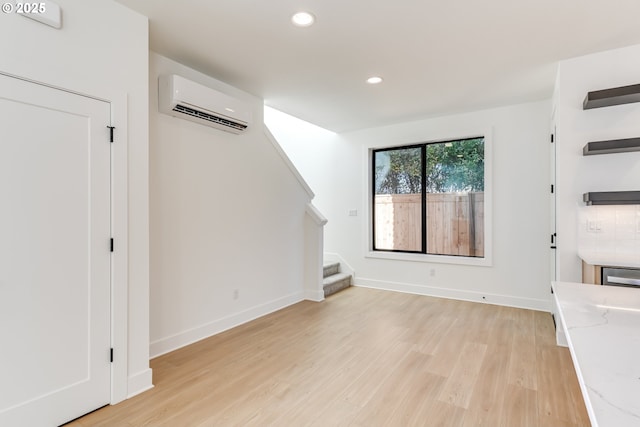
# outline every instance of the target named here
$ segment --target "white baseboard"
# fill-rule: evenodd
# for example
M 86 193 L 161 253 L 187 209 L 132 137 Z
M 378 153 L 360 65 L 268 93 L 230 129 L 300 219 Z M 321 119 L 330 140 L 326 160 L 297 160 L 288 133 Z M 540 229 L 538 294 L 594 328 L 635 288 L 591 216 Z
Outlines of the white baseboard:
M 354 282 L 354 286 L 364 287 L 408 293 L 429 296 L 484 303 L 549 312 L 550 310 L 550 301 L 544 300 L 483 293 L 465 290 L 435 287 L 412 284 L 383 281 L 373 279 L 357 278 Z
M 324 300 L 325 299 L 323 290 L 306 290 L 304 295 L 304 299 L 316 302 L 320 302 Z
M 150 343 L 150 358 L 152 359 L 161 355 L 217 334 L 255 319 L 276 311 L 301 301 L 305 299 L 306 294 L 302 291 L 256 306 L 251 308 L 182 332 Z
M 556 342 L 558 346 L 567 347 L 568 347 L 568 342 L 565 334 L 564 331 L 557 327 L 556 332 Z
M 128 390 L 127 399 L 137 395 L 148 390 L 154 387 L 152 383 L 152 369 L 149 368 L 143 371 L 133 375 L 128 378 Z

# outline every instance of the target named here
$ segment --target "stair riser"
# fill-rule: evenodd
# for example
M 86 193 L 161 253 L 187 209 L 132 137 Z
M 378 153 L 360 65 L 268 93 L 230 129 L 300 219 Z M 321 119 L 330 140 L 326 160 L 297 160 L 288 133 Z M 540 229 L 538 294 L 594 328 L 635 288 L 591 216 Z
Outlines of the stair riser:
M 332 265 L 325 266 L 323 269 L 323 278 L 325 278 L 335 274 L 338 274 L 340 272 L 340 268 L 339 264 L 330 264 Z
M 331 284 L 325 285 L 323 288 L 325 297 L 326 297 L 347 288 L 352 285 L 351 284 L 351 277 L 348 277 L 336 282 Z

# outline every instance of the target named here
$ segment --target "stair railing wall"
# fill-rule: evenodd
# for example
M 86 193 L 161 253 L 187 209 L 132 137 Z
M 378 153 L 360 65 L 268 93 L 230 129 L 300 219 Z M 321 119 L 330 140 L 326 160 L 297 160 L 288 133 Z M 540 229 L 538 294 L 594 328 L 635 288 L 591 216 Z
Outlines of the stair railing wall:
M 304 282 L 305 299 L 315 301 L 320 301 L 324 300 L 323 281 L 323 247 L 324 226 L 327 222 L 327 220 L 312 203 L 308 203 L 305 212 L 305 251 Z

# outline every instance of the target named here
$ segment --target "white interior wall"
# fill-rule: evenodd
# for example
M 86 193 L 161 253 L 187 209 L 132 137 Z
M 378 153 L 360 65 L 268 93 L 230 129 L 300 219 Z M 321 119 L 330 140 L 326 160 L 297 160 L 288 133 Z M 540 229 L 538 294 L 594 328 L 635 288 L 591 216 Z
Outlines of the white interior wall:
M 264 121 L 286 154 L 300 172 L 315 194 L 314 204 L 324 216 L 324 206 L 328 206 L 336 195 L 333 191 L 334 167 L 332 163 L 336 153 L 339 135 L 333 132 L 294 117 L 269 107 L 264 107 Z
M 316 204 L 329 221 L 325 229 L 325 251 L 339 254 L 356 270 L 355 284 L 380 288 L 549 310 L 549 136 L 551 107 L 550 100 L 425 120 L 337 135 L 315 131 L 302 121 L 271 112 L 267 116 L 267 124 L 316 193 Z M 440 139 L 444 135 L 455 135 L 457 130 L 466 137 L 469 129 L 492 129 L 493 153 L 493 266 L 473 266 L 366 258 L 366 235 L 368 228 L 366 214 L 367 193 L 363 194 L 367 185 L 366 156 L 367 148 Z M 349 210 L 358 210 L 358 216 L 349 216 Z
M 150 130 L 151 314 L 150 332 L 152 357 L 201 339 L 298 301 L 304 298 L 305 209 L 312 196 L 287 165 L 264 133 L 262 100 L 187 67 L 152 52 L 150 56 Z M 253 107 L 253 123 L 242 135 L 236 135 L 157 112 L 157 81 L 159 74 L 177 74 L 241 99 Z
M 640 190 L 640 152 L 582 156 L 582 148 L 587 142 L 640 136 L 640 103 L 584 110 L 582 104 L 587 92 L 640 83 L 640 45 L 637 45 L 562 61 L 559 65 L 555 101 L 557 132 L 557 222 L 558 244 L 557 264 L 558 280 L 581 282 L 581 261 L 578 255 L 578 235 L 579 213 L 584 204 L 581 196 L 586 192 Z
M 63 29 L 57 30 L 16 14 L 2 14 L 0 29 L 0 71 L 82 93 L 108 99 L 112 95 L 127 100 L 128 122 L 128 305 L 128 395 L 135 394 L 151 386 L 151 372 L 149 368 L 148 271 L 148 25 L 147 18 L 110 0 L 98 0 L 87 2 L 68 0 L 56 0 L 63 12 Z M 126 107 L 115 103 L 115 109 Z

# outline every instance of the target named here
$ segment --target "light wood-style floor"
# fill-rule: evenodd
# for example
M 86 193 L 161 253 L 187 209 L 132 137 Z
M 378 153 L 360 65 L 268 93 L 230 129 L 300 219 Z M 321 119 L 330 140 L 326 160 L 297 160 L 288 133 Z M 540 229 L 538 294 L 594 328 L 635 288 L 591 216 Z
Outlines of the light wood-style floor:
M 218 335 L 152 360 L 155 389 L 117 405 L 106 407 L 73 422 L 70 426 L 459 426 L 556 426 L 590 426 L 568 349 L 556 347 L 552 319 L 548 313 L 360 288 L 350 288 L 319 303 L 303 302 Z

